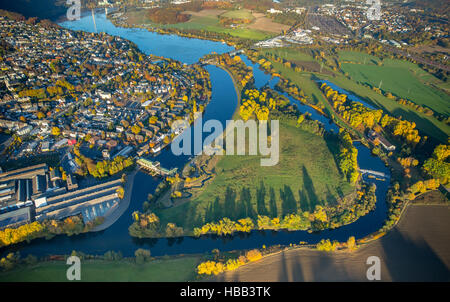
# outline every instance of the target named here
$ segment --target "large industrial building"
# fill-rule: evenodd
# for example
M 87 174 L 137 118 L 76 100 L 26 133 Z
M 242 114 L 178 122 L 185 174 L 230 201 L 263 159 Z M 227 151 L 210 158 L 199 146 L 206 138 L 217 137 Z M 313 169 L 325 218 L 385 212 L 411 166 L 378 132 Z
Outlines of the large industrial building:
M 7 227 L 14 227 L 37 220 L 52 219 L 63 219 L 67 217 L 81 214 L 85 222 L 91 221 L 97 217 L 103 216 L 120 202 L 117 191 L 121 184 L 120 179 L 83 188 L 79 188 L 75 178 L 69 174 L 63 181 L 60 171 L 55 169 L 51 170 L 46 164 L 41 164 L 0 174 L 0 229 Z

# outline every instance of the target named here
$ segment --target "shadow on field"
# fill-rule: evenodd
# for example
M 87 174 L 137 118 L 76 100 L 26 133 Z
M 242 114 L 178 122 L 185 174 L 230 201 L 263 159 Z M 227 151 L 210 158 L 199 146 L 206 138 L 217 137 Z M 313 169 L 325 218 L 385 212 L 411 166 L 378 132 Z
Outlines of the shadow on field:
M 310 255 L 306 255 L 303 257 L 293 257 L 293 253 L 287 254 L 283 252 L 279 255 L 280 263 L 276 280 L 278 282 L 317 282 L 351 280 L 347 272 L 346 267 L 341 264 L 336 262 L 327 252 L 321 252 L 319 257 L 315 257 Z
M 310 211 L 313 211 L 316 205 L 321 203 L 318 198 L 314 184 L 305 166 L 302 167 L 303 179 L 303 186 L 305 191 L 306 189 L 306 193 L 308 197 L 310 206 Z
M 389 271 L 392 281 L 404 281 L 402 282 L 423 281 L 427 282 L 436 281 L 450 281 L 450 272 L 438 256 L 433 250 L 423 239 L 414 241 L 409 239 L 394 228 L 389 235 L 389 240 L 380 240 L 385 253 L 384 261 L 386 262 L 386 266 Z M 394 242 L 397 244 L 392 244 Z

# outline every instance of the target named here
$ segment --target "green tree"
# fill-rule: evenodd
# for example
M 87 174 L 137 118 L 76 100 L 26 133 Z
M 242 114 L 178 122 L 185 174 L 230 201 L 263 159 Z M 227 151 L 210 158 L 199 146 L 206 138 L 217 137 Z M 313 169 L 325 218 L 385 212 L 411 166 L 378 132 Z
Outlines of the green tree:
M 146 250 L 146 249 L 139 248 L 139 249 L 135 251 L 135 255 L 136 263 L 138 264 L 142 264 L 147 261 L 150 260 L 151 253 L 150 250 Z

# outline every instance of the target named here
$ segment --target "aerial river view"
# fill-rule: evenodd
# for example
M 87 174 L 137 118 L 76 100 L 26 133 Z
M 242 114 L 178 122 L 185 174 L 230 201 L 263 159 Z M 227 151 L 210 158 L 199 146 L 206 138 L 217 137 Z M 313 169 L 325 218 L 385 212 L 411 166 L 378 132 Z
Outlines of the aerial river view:
M 278 244 L 285 245 L 302 242 L 313 244 L 324 238 L 341 241 L 345 241 L 351 236 L 362 238 L 380 229 L 386 217 L 386 196 L 389 181 L 371 179 L 364 177 L 365 181 L 377 184 L 376 194 L 377 200 L 375 210 L 355 222 L 337 229 L 311 233 L 304 231 L 277 231 L 252 231 L 251 233 L 225 237 L 203 236 L 199 238 L 185 237 L 170 239 L 137 239 L 130 236 L 127 229 L 132 222 L 132 212 L 142 209 L 142 202 L 146 200 L 148 194 L 154 192 L 159 180 L 143 172 L 139 172 L 134 179 L 131 203 L 126 212 L 108 229 L 98 232 L 77 235 L 69 237 L 62 235 L 49 240 L 37 239 L 28 244 L 19 244 L 7 250 L 12 251 L 19 251 L 24 255 L 31 254 L 41 256 L 53 254 L 67 254 L 74 250 L 90 254 L 103 254 L 107 251 L 121 251 L 124 256 L 132 256 L 137 248 L 150 248 L 153 256 L 208 252 L 214 249 L 226 250 L 249 249 Z M 95 21 L 97 32 L 104 32 L 111 35 L 120 36 L 133 42 L 145 53 L 172 58 L 187 64 L 196 63 L 200 57 L 211 52 L 224 53 L 235 49 L 221 43 L 169 35 L 162 35 L 142 29 L 117 28 L 106 18 L 104 13 L 95 13 Z M 237 105 L 237 95 L 229 74 L 220 68 L 213 66 L 207 66 L 212 85 L 212 99 L 205 111 L 203 120 L 216 119 L 223 123 L 232 117 Z M 385 173 L 389 179 L 389 170 L 379 158 L 372 156 L 369 149 L 359 143 L 354 143 L 358 150 L 358 164 L 360 168 Z M 162 166 L 170 168 L 182 168 L 188 161 L 188 156 L 175 156 L 167 147 L 155 159 L 161 162 Z M 60 25 L 69 29 L 96 32 L 91 14 L 87 14 L 79 20 L 61 22 Z M 259 69 L 257 64 L 253 63 L 244 57 L 244 62 L 253 68 L 256 86 L 259 88 L 267 84 L 273 88 L 277 81 Z M 312 118 L 323 122 L 327 131 L 338 131 L 336 125 L 310 107 L 302 104 L 286 95 L 303 112 L 310 111 Z
M 205 292 L 183 283 L 194 281 L 237 282 L 332 281 L 450 281 L 450 82 L 448 5 L 437 1 L 381 1 L 193 0 L 41 0 L 37 1 L 19 0 L 0 6 L 0 283 L 15 281 L 128 281 L 184 282 L 169 294 L 179 297 L 219 296 L 204 282 Z

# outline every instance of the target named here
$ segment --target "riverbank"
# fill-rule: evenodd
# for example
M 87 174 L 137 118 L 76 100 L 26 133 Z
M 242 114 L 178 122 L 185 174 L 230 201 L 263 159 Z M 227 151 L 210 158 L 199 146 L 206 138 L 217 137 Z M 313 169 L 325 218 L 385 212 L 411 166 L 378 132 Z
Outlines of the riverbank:
M 180 206 L 185 203 L 190 201 L 192 194 L 188 193 L 191 197 L 179 198 L 175 203 L 171 199 L 171 194 L 174 188 L 159 198 L 155 202 L 156 204 L 161 203 L 167 208 L 172 207 L 176 207 Z M 239 109 L 239 105 L 241 102 L 241 92 L 239 91 L 239 87 L 236 80 L 231 71 L 224 67 L 218 64 L 210 63 L 208 65 L 214 66 L 228 73 L 233 83 L 234 88 L 236 93 L 237 103 L 235 110 L 231 119 L 235 120 L 238 115 Z M 214 178 L 214 174 L 212 171 L 206 172 L 203 168 L 202 171 L 203 175 L 212 176 L 206 180 L 202 180 L 201 186 L 195 188 L 199 189 L 203 187 L 205 183 L 204 182 L 213 178 Z M 195 161 L 198 156 L 202 156 L 202 154 L 195 156 L 187 162 L 181 171 L 183 171 Z M 222 137 L 226 137 L 227 130 L 228 132 L 230 127 L 226 127 L 222 133 Z M 186 189 L 182 189 L 183 193 Z M 214 157 L 218 157 L 215 154 Z
M 347 252 L 341 251 L 330 253 L 304 248 L 291 249 L 265 257 L 259 261 L 247 264 L 233 271 L 209 279 L 213 281 L 267 282 L 290 281 L 367 281 L 366 274 L 368 266 L 365 262 L 369 256 L 378 256 L 381 260 L 381 281 L 450 281 L 450 244 L 447 240 L 450 236 L 450 207 L 446 205 L 439 205 L 427 206 L 410 204 L 399 224 L 385 236 L 361 247 L 356 252 Z

